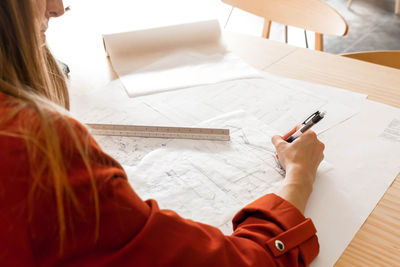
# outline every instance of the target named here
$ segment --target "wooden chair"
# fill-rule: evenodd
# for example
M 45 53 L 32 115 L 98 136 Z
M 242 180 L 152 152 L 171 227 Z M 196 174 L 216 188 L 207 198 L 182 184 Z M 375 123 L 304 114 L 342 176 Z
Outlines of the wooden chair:
M 366 61 L 372 63 L 386 66 L 394 68 L 400 69 L 400 50 L 395 50 L 397 51 L 381 51 L 359 52 L 346 54 L 342 54 L 342 57 L 343 56 L 359 60 Z
M 222 0 L 224 3 L 243 10 L 258 16 L 264 18 L 264 26 L 262 36 L 265 38 L 269 38 L 271 23 L 273 21 L 285 25 L 285 36 L 287 42 L 287 25 L 296 27 L 315 32 L 315 49 L 321 51 L 323 50 L 323 34 L 328 34 L 342 36 L 346 35 L 348 30 L 348 25 L 342 16 L 334 9 L 320 0 Z
M 400 0 L 396 0 L 395 3 L 395 14 L 398 15 L 400 11 Z M 347 8 L 350 8 L 352 3 L 352 0 L 349 0 L 347 6 Z

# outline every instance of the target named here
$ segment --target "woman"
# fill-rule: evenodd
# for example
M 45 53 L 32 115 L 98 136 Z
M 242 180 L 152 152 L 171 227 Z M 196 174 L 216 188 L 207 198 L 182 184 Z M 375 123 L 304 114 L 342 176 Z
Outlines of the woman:
M 282 165 L 286 170 L 285 183 L 277 195 L 271 194 L 262 197 L 239 211 L 233 220 L 234 232 L 231 236 L 224 236 L 217 228 L 182 218 L 171 210 L 160 210 L 154 200 L 142 201 L 128 184 L 125 172 L 118 163 L 103 152 L 83 126 L 68 116 L 65 110 L 69 105 L 66 82 L 56 62 L 44 44 L 48 18 L 63 15 L 62 0 L 0 0 L 0 165 L 0 266 L 58 265 L 93 266 L 103 265 L 120 266 L 299 266 L 308 265 L 318 254 L 318 242 L 312 222 L 302 215 L 311 192 L 317 169 L 323 157 L 323 146 L 311 130 L 289 145 L 279 135 L 272 138 Z

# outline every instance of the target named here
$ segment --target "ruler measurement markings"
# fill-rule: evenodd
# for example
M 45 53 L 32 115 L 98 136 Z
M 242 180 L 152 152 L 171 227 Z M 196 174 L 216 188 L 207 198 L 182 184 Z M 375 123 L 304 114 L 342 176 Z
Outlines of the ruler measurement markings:
M 92 130 L 92 134 L 97 135 L 105 135 L 128 136 L 145 137 L 168 138 L 194 139 L 203 140 L 230 141 L 230 133 L 229 129 L 198 128 L 188 127 L 178 127 L 156 126 L 148 126 L 126 125 L 98 124 L 86 124 Z

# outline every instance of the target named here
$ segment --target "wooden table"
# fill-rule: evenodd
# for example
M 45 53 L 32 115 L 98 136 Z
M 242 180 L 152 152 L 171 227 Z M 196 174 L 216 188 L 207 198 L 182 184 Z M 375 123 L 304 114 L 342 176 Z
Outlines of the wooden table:
M 400 108 L 400 70 L 393 69 L 334 55 L 291 46 L 276 42 L 255 37 L 227 33 L 226 38 L 231 49 L 248 63 L 262 70 L 278 75 L 341 88 L 357 92 L 368 94 L 370 99 Z M 398 176 L 354 238 L 336 264 L 336 266 L 399 266 L 400 260 L 400 176 Z M 49 40 L 54 51 L 58 58 L 68 63 L 71 69 L 71 81 L 72 89 L 76 94 L 80 90 L 93 90 L 104 85 L 117 78 L 104 54 L 100 32 L 90 32 L 83 26 L 75 31 L 62 31 L 58 28 L 49 33 Z M 64 41 L 70 37 L 69 43 Z
M 385 67 L 326 53 L 291 46 L 255 37 L 238 36 L 234 34 L 227 35 L 232 50 L 250 64 L 263 70 L 277 75 L 341 88 L 367 94 L 369 99 L 400 108 L 400 70 Z M 335 266 L 400 266 L 400 176 L 399 174 L 390 187 L 342 255 Z

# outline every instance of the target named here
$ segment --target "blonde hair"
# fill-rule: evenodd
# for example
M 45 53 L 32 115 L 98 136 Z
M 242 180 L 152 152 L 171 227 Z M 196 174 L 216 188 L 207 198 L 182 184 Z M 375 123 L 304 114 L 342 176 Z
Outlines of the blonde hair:
M 8 117 L 0 116 L 0 135 L 22 138 L 26 144 L 30 166 L 36 166 L 29 171 L 34 180 L 29 196 L 32 200 L 41 187 L 43 177 L 51 177 L 51 184 L 56 197 L 58 228 L 60 243 L 60 252 L 62 253 L 67 231 L 65 203 L 72 201 L 77 210 L 80 210 L 78 200 L 69 182 L 61 146 L 60 126 L 73 141 L 73 145 L 79 153 L 87 169 L 92 185 L 96 217 L 95 240 L 99 237 L 99 202 L 95 183 L 90 166 L 89 152 L 87 143 L 78 137 L 73 125 L 57 105 L 69 110 L 69 97 L 65 78 L 56 61 L 45 44 L 43 45 L 40 36 L 40 18 L 31 0 L 0 0 L 0 91 L 10 96 L 10 100 L 5 103 L 0 103 L 3 106 L 12 106 L 13 112 Z M 33 122 L 27 120 L 18 132 L 5 131 L 3 126 L 27 109 L 31 110 L 38 119 Z

